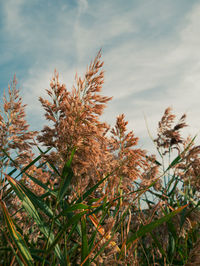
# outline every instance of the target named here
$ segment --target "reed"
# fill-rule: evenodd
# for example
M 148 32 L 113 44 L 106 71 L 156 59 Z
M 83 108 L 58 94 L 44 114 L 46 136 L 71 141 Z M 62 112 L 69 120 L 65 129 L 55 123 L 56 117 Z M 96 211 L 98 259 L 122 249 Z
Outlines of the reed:
M 180 130 L 186 126 L 185 114 L 176 123 L 176 117 L 170 108 L 166 109 L 158 125 L 157 138 L 152 142 L 156 145 L 158 156 L 151 154 L 137 147 L 138 140 L 133 131 L 127 132 L 127 122 L 123 114 L 119 115 L 113 128 L 101 121 L 101 115 L 112 97 L 101 96 L 101 90 L 104 80 L 103 64 L 100 51 L 86 71 L 84 78 L 75 76 L 75 84 L 70 91 L 59 80 L 59 74 L 55 72 L 50 84 L 50 88 L 46 90 L 49 98 L 39 98 L 48 123 L 40 132 L 30 131 L 25 118 L 25 108 L 20 97 L 15 76 L 8 90 L 8 94 L 4 93 L 3 102 L 0 115 L 0 156 L 1 160 L 0 199 L 0 265 L 143 265 L 192 265 L 199 260 L 199 229 L 200 213 L 199 209 L 200 173 L 200 148 L 194 142 L 195 138 L 182 139 Z M 38 148 L 38 156 L 33 153 L 34 148 Z

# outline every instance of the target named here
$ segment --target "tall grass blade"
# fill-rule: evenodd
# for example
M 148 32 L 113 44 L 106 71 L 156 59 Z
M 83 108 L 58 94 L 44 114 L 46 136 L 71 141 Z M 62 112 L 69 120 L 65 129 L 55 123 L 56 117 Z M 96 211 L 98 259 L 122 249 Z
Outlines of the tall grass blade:
M 53 232 L 49 232 L 49 228 L 48 225 L 46 225 L 42 218 L 37 211 L 33 203 L 27 194 L 27 191 L 23 190 L 23 188 L 18 181 L 15 180 L 7 175 L 6 177 L 8 181 L 13 188 L 15 192 L 21 201 L 23 206 L 29 214 L 34 220 L 38 226 L 38 227 L 43 234 L 48 238 L 50 239 L 50 243 L 52 243 L 54 239 L 54 235 Z M 57 255 L 60 260 L 62 259 L 61 252 L 58 246 L 56 246 L 55 249 Z
M 86 220 L 84 216 L 82 216 L 81 219 L 81 227 L 82 239 L 81 254 L 81 262 L 83 262 L 88 255 L 89 253 L 88 242 L 87 235 L 86 224 Z M 82 265 L 86 266 L 89 266 L 89 259 L 87 259 L 87 261 Z
M 130 237 L 128 238 L 126 243 L 129 248 L 134 241 L 148 233 L 152 232 L 155 228 L 159 226 L 163 223 L 166 222 L 174 216 L 180 212 L 189 205 L 184 205 L 186 206 L 183 206 L 161 218 L 155 221 L 154 221 L 147 225 L 143 226 L 136 232 Z
M 68 228 L 72 225 L 74 225 L 78 223 L 83 215 L 87 213 L 87 211 L 83 211 L 83 212 L 76 214 L 64 225 L 63 226 L 61 230 L 57 233 L 57 235 L 54 240 L 51 244 L 46 252 L 47 255 L 52 251 L 58 242 L 62 239 L 63 235 Z
M 13 221 L 9 214 L 5 204 L 2 200 L 0 200 L 0 204 L 3 212 L 6 224 L 10 235 L 18 250 L 23 263 L 31 266 L 35 264 L 33 264 L 33 259 L 28 248 L 28 247 L 21 234 L 17 231 Z

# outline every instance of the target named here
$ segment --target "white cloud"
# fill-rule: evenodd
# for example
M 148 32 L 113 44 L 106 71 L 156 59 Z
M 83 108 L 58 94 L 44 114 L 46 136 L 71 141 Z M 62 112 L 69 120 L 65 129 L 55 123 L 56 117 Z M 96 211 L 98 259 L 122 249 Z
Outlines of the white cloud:
M 87 7 L 88 9 L 88 4 L 87 0 L 78 0 L 78 13 L 80 17 L 81 13 L 84 13 L 82 12 L 86 11 Z
M 23 5 L 25 1 L 23 0 L 8 0 L 3 3 L 4 14 L 5 16 L 5 30 L 11 34 L 12 35 L 14 34 L 15 36 L 23 34 L 23 23 L 21 13 L 21 8 Z
M 193 135 L 199 131 L 200 125 L 197 118 L 200 114 L 199 107 L 200 83 L 200 56 L 198 53 L 198 48 L 200 44 L 200 37 L 198 33 L 200 25 L 199 18 L 200 10 L 200 6 L 195 6 L 191 13 L 185 18 L 182 29 L 177 33 L 176 38 L 157 43 L 147 44 L 143 44 L 139 47 L 133 42 L 120 47 L 116 46 L 113 50 L 106 55 L 106 59 L 108 71 L 108 76 L 106 86 L 107 90 L 111 88 L 113 94 L 122 101 L 132 97 L 133 106 L 128 106 L 125 101 L 123 109 L 119 110 L 128 114 L 132 111 L 131 125 L 135 120 L 135 129 L 138 125 L 140 132 L 145 132 L 145 123 L 142 125 L 140 121 L 142 120 L 142 112 L 144 111 L 149 119 L 157 122 L 164 110 L 168 106 L 173 106 L 176 114 L 180 115 L 187 111 L 188 119 L 188 124 L 192 126 L 187 129 L 187 132 Z M 148 90 L 157 87 L 158 97 L 152 98 L 145 97 L 145 92 L 142 99 L 137 97 L 137 92 Z M 135 109 L 133 103 L 137 104 Z

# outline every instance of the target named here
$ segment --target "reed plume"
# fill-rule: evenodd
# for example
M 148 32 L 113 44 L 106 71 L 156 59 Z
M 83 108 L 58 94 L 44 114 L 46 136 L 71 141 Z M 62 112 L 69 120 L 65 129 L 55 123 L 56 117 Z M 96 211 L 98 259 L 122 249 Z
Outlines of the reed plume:
M 38 141 L 46 146 L 56 148 L 49 156 L 49 159 L 55 163 L 61 168 L 66 160 L 68 159 L 74 147 L 76 150 L 72 165 L 75 176 L 74 183 L 78 188 L 79 192 L 83 191 L 89 183 L 93 184 L 97 179 L 101 178 L 100 173 L 104 162 L 107 158 L 108 151 L 106 150 L 105 139 L 105 135 L 108 129 L 108 125 L 106 123 L 100 122 L 100 116 L 106 106 L 107 102 L 111 100 L 111 97 L 100 96 L 100 93 L 104 79 L 104 74 L 102 70 L 103 62 L 100 61 L 101 56 L 101 52 L 99 52 L 94 60 L 86 71 L 84 79 L 82 79 L 76 75 L 76 86 L 73 86 L 71 93 L 67 90 L 65 85 L 59 83 L 58 74 L 56 71 L 49 87 L 52 87 L 46 91 L 53 102 L 51 102 L 40 97 L 40 101 L 46 112 L 45 117 L 53 123 L 52 127 L 46 125 L 42 131 L 42 134 L 38 137 Z
M 28 131 L 29 126 L 25 119 L 25 109 L 26 105 L 23 105 L 21 97 L 19 95 L 19 90 L 16 88 L 17 84 L 16 75 L 11 83 L 8 87 L 8 97 L 7 97 L 4 89 L 3 106 L 0 115 L 0 148 L 5 150 L 9 155 L 14 155 L 15 157 L 14 162 L 9 162 L 6 159 L 4 154 L 0 150 L 0 155 L 2 159 L 1 162 L 2 166 L 13 165 L 13 163 L 17 164 L 18 166 L 22 166 L 27 164 L 31 160 L 33 155 L 32 150 L 32 145 L 34 144 L 33 140 L 37 133 L 36 131 Z

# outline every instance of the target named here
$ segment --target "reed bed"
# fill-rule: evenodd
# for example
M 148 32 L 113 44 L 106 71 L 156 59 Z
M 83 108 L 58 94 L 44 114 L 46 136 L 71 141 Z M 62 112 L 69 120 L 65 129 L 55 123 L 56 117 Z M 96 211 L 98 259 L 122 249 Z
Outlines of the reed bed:
M 123 114 L 118 116 L 114 128 L 99 120 L 111 98 L 100 95 L 104 79 L 103 64 L 100 51 L 86 71 L 84 78 L 75 76 L 75 85 L 69 90 L 59 82 L 59 76 L 56 70 L 47 90 L 48 99 L 38 98 L 46 114 L 47 125 L 39 132 L 29 130 L 29 126 L 25 119 L 25 108 L 20 97 L 15 76 L 3 98 L 0 116 L 0 165 L 1 169 L 0 186 L 0 265 L 141 265 L 199 265 L 200 257 L 200 225 L 199 193 L 200 189 L 200 146 L 195 145 L 195 138 L 189 137 L 185 140 L 181 135 L 181 130 L 187 126 L 185 114 L 178 121 L 170 108 L 166 109 L 158 125 L 156 140 L 152 139 L 159 155 L 150 154 L 146 151 L 138 148 L 138 140 L 133 131 L 127 131 L 127 122 Z M 37 155 L 32 151 L 38 150 Z

